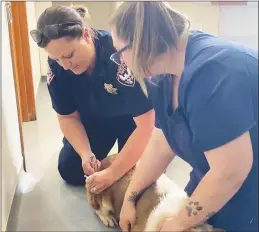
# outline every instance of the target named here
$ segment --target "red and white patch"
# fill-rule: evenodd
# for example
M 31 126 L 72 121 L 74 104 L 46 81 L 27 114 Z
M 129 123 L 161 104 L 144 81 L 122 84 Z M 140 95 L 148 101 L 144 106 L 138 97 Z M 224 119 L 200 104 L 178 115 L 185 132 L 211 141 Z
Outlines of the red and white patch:
M 49 85 L 55 76 L 52 71 L 50 67 L 49 68 L 47 74 L 47 84 Z
M 124 62 L 119 66 L 117 74 L 117 80 L 123 85 L 131 87 L 134 87 L 135 83 L 135 79 L 131 72 L 127 67 Z

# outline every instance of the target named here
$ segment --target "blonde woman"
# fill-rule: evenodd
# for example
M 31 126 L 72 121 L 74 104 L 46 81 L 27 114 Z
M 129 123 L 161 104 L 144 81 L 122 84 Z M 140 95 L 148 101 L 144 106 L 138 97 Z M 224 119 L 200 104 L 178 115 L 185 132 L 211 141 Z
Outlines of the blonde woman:
M 252 50 L 239 44 L 224 40 L 203 32 L 189 30 L 189 24 L 185 17 L 172 9 L 166 3 L 158 2 L 128 2 L 121 5 L 112 20 L 112 33 L 113 43 L 118 52 L 110 58 L 116 62 L 124 61 L 138 79 L 144 91 L 148 90 L 148 94 L 152 97 L 156 116 L 156 126 L 131 183 L 127 191 L 121 213 L 120 224 L 123 231 L 127 231 L 135 219 L 134 197 L 140 193 L 157 179 L 176 155 L 188 162 L 193 168 L 186 191 L 190 197 L 189 201 L 175 217 L 166 219 L 157 230 L 164 231 L 184 231 L 206 220 L 213 226 L 231 231 L 258 231 L 258 55 Z M 147 90 L 143 81 L 148 78 Z

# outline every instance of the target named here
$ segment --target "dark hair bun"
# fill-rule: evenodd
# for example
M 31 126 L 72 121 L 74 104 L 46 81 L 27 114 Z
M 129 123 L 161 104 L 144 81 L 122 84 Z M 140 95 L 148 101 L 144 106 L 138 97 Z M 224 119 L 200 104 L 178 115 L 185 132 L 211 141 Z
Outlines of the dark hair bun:
M 90 17 L 89 12 L 86 6 L 82 5 L 71 5 L 71 7 L 77 11 L 84 20 L 87 19 L 91 18 Z

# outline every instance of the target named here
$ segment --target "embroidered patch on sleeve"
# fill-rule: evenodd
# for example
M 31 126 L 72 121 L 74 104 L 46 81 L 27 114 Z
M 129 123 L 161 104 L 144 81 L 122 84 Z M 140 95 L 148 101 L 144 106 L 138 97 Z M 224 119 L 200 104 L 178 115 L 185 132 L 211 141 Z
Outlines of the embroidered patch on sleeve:
M 52 71 L 50 67 L 48 67 L 47 78 L 47 84 L 49 85 L 55 76 Z
M 134 87 L 135 83 L 135 79 L 132 73 L 131 72 L 123 62 L 119 67 L 118 69 L 117 76 L 117 80 L 123 85 L 131 87 Z

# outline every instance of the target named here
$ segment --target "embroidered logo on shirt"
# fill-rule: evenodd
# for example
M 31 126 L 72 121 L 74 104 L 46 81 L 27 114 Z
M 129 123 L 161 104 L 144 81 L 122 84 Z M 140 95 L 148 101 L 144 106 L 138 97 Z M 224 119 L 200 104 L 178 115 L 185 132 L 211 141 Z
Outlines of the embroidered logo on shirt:
M 126 86 L 133 87 L 134 87 L 135 83 L 135 79 L 131 72 L 127 67 L 124 62 L 119 66 L 117 74 L 117 80 L 122 84 Z
M 118 94 L 117 92 L 117 88 L 114 88 L 112 84 L 110 84 L 104 83 L 104 89 L 109 93 L 113 95 Z
M 47 77 L 47 84 L 49 85 L 55 76 L 52 71 L 50 67 L 48 68 Z

